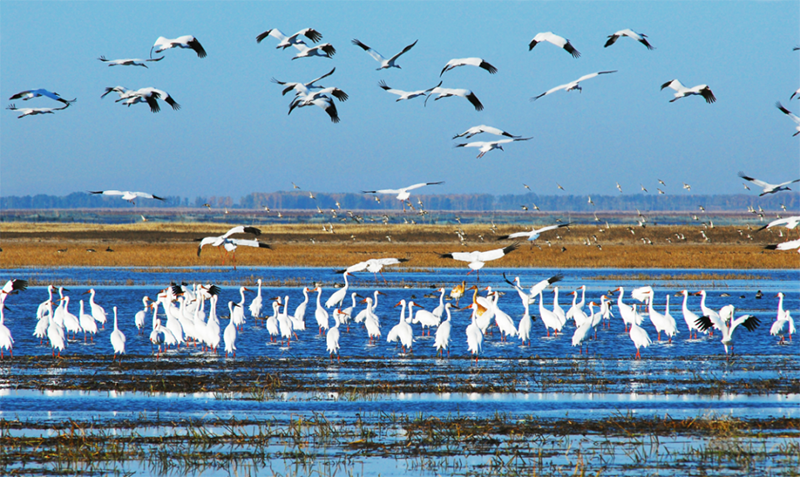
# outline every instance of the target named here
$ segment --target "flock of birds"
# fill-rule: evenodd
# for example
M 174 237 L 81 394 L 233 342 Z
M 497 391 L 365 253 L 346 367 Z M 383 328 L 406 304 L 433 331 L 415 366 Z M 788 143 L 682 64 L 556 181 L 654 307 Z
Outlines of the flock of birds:
M 351 323 L 366 330 L 364 340 L 374 346 L 384 337 L 401 348 L 400 353 L 411 353 L 417 336 L 433 336 L 437 356 L 450 355 L 450 341 L 456 326 L 463 331 L 469 353 L 477 362 L 484 340 L 498 331 L 500 341 L 519 340 L 523 346 L 530 345 L 534 326 L 555 336 L 572 333 L 571 344 L 582 352 L 589 341 L 598 339 L 598 329 L 610 328 L 612 319 L 621 319 L 636 351 L 635 358 L 641 358 L 641 350 L 654 343 L 647 328 L 655 329 L 659 343 L 663 335 L 670 343 L 683 326 L 670 312 L 670 294 L 665 294 L 666 302 L 662 312 L 654 308 L 656 293 L 651 286 L 638 287 L 630 292 L 633 303 L 625 302 L 625 291 L 621 286 L 586 304 L 586 285 L 570 292 L 572 303 L 566 310 L 560 305 L 558 284 L 564 276 L 558 274 L 525 288 L 518 277 L 506 281 L 518 294 L 524 312 L 517 322 L 501 308 L 499 301 L 502 293 L 489 287 L 467 286 L 465 281 L 450 290 L 440 286 L 429 298 L 438 297 L 438 306 L 428 310 L 414 300 L 400 300 L 394 307 L 400 307 L 398 322 L 390 327 L 377 311 L 379 297 L 386 294 L 378 290 L 365 297 L 349 290 L 348 276 L 363 271 L 379 273 L 383 267 L 402 263 L 402 259 L 369 259 L 341 271 L 345 284 L 323 301 L 323 288 L 302 288 L 303 301 L 291 311 L 289 295 L 267 299 L 262 295 L 262 281 L 258 280 L 257 290 L 239 287 L 240 300 L 227 302 L 228 316 L 216 314 L 221 288 L 211 284 L 172 285 L 158 292 L 155 298 L 142 297 L 142 308 L 132 317 L 139 334 L 148 334 L 157 356 L 167 349 L 194 346 L 216 353 L 220 348 L 235 359 L 237 334 L 244 331 L 248 315 L 257 323 L 263 320 L 269 341 L 288 347 L 301 340 L 297 333 L 306 331 L 306 315 L 311 315 L 309 294 L 316 294 L 313 322 L 326 340 L 326 347 L 331 359 L 339 359 L 341 332 L 350 332 Z M 42 344 L 47 339 L 54 358 L 61 355 L 71 341 L 94 339 L 110 318 L 104 307 L 97 303 L 95 289 L 89 289 L 88 308 L 81 299 L 78 316 L 69 311 L 70 297 L 66 288 L 49 285 L 47 289 L 48 297 L 38 306 L 33 334 Z M 734 305 L 728 304 L 717 310 L 707 307 L 705 289 L 695 293 L 684 290 L 675 295 L 683 297 L 681 311 L 690 340 L 702 333 L 713 339 L 717 333 L 729 359 L 734 353 L 734 346 L 742 329 L 754 331 L 761 321 L 751 314 L 736 316 Z M 27 289 L 27 281 L 16 279 L 8 281 L 0 291 L 0 358 L 7 352 L 13 357 L 13 338 L 4 323 L 3 311 L 7 298 Z M 769 332 L 783 343 L 787 334 L 789 341 L 796 330 L 790 311 L 783 307 L 784 293 L 778 293 L 777 314 Z M 109 338 L 115 359 L 125 353 L 126 335 L 120 330 L 117 307 L 113 306 L 114 326 Z M 466 327 L 459 323 L 454 326 L 452 312 L 471 310 Z M 695 295 L 701 296 L 699 314 L 689 309 L 688 298 Z M 552 306 L 546 306 L 544 292 L 552 287 Z M 257 294 L 247 305 L 246 293 L 253 291 Z M 530 313 L 538 298 L 538 316 Z M 459 307 L 459 301 L 469 299 L 469 305 Z M 224 328 L 220 319 L 229 320 Z

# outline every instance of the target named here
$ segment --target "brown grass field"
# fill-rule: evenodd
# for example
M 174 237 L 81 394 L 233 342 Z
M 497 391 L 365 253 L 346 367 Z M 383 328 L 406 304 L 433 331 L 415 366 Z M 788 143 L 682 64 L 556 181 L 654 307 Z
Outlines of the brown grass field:
M 546 233 L 533 244 L 521 242 L 518 250 L 497 261 L 487 263 L 487 267 L 607 268 L 728 269 L 733 270 L 799 268 L 800 257 L 797 253 L 764 250 L 764 246 L 796 238 L 797 232 L 783 230 L 783 237 L 774 229 L 757 232 L 746 227 L 728 226 L 709 228 L 698 226 L 649 226 L 645 227 L 574 225 Z M 197 257 L 197 238 L 222 234 L 236 224 L 178 223 L 143 223 L 116 225 L 7 222 L 0 224 L 0 268 L 60 266 L 132 266 L 155 267 L 203 266 L 216 267 L 222 265 L 222 257 L 219 250 L 206 246 Z M 260 241 L 271 244 L 272 250 L 239 247 L 236 254 L 237 265 L 333 267 L 347 266 L 369 258 L 386 257 L 410 258 L 405 268 L 438 267 L 467 268 L 465 263 L 439 257 L 437 253 L 495 249 L 509 245 L 514 241 L 497 241 L 497 236 L 523 230 L 520 226 L 499 226 L 493 231 L 489 225 L 383 225 L 367 224 L 337 225 L 334 233 L 323 231 L 322 225 L 263 225 Z M 457 233 L 459 229 L 465 237 L 463 246 Z

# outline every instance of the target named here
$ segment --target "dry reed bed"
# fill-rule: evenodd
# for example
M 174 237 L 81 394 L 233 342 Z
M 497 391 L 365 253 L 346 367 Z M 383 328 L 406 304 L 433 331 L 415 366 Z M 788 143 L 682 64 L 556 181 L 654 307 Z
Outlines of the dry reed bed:
M 526 267 L 570 268 L 659 268 L 778 269 L 797 268 L 800 263 L 795 253 L 766 251 L 764 245 L 785 240 L 771 230 L 758 233 L 733 226 L 707 228 L 679 226 L 654 226 L 642 227 L 613 226 L 607 229 L 591 225 L 577 225 L 547 233 L 532 245 L 522 241 L 519 250 L 486 266 L 507 268 Z M 340 267 L 378 256 L 409 257 L 408 267 L 445 267 L 466 268 L 465 263 L 439 258 L 438 253 L 492 249 L 509 245 L 513 241 L 497 241 L 497 236 L 520 230 L 520 226 L 499 226 L 494 231 L 487 225 L 430 225 L 334 224 L 335 233 L 324 232 L 321 225 L 302 225 L 264 226 L 260 240 L 273 245 L 273 251 L 240 247 L 236 252 L 237 264 L 252 266 L 305 266 Z M 42 266 L 221 266 L 220 251 L 208 246 L 198 258 L 196 238 L 224 233 L 232 225 L 180 223 L 145 223 L 114 225 L 4 223 L 0 228 L 2 239 L 2 268 Z M 462 245 L 456 231 L 462 231 L 466 244 Z M 704 230 L 711 242 L 706 242 L 699 230 Z M 686 240 L 677 239 L 681 233 Z

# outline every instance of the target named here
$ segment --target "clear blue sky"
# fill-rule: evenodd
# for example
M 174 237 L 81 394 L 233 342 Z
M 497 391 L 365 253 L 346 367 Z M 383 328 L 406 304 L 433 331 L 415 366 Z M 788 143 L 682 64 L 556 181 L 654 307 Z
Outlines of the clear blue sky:
M 638 193 L 640 182 L 653 193 L 663 179 L 668 193 L 682 194 L 681 182 L 691 183 L 693 194 L 742 193 L 738 170 L 773 183 L 800 177 L 800 138 L 792 136 L 795 125 L 773 105 L 778 100 L 800 116 L 800 101 L 788 98 L 800 85 L 800 39 L 800 2 L 155 2 L 20 2 L 3 0 L 0 4 L 0 70 L 3 99 L 25 89 L 45 88 L 78 101 L 58 114 L 20 118 L 12 111 L 0 111 L 0 195 L 55 194 L 104 189 L 142 190 L 160 195 L 240 197 L 248 193 L 289 190 L 293 181 L 307 191 L 340 192 L 400 187 L 423 181 L 447 181 L 427 193 L 524 193 L 523 181 L 540 194 L 557 194 L 556 181 L 573 194 L 616 194 L 615 181 L 628 193 Z M 290 99 L 269 78 L 306 82 L 336 66 L 336 73 L 322 83 L 346 90 L 351 99 L 337 105 L 342 122 L 334 125 L 320 108 L 302 108 L 287 116 Z M 486 108 L 480 113 L 461 97 L 423 103 L 424 98 L 400 102 L 377 86 L 380 79 L 397 89 L 414 90 L 434 86 L 444 65 L 450 58 L 480 56 L 498 68 L 497 75 L 466 66 L 443 74 L 444 86 L 472 89 Z M 306 27 L 316 28 L 338 50 L 333 59 L 311 58 L 290 61 L 295 49 L 277 50 L 272 37 L 257 45 L 255 35 L 273 27 L 289 34 Z M 533 138 L 477 158 L 477 149 L 454 148 L 452 136 L 481 123 Z M 209 54 L 200 60 L 192 50 L 169 49 L 164 60 L 149 67 L 109 67 L 96 58 L 146 58 L 157 36 L 173 37 L 194 34 Z M 150 86 L 168 91 L 183 108 L 152 114 L 145 105 L 122 106 L 110 95 L 100 100 L 104 88 L 119 85 L 134 89 Z M 658 88 L 675 77 L 688 86 L 707 83 L 719 100 L 710 106 L 697 96 L 670 103 L 673 91 Z M 398 60 L 403 69 L 376 71 L 377 63 L 350 41 L 355 37 L 389 57 L 418 38 L 417 46 Z M 528 41 L 544 30 L 567 37 L 583 55 L 578 59 L 544 42 L 528 52 Z M 594 71 L 620 70 L 583 83 L 583 92 L 558 92 L 531 103 L 530 97 Z M 625 27 L 648 35 L 654 51 L 626 37 L 604 49 L 606 36 Z M 16 101 L 17 107 L 58 107 L 51 99 Z

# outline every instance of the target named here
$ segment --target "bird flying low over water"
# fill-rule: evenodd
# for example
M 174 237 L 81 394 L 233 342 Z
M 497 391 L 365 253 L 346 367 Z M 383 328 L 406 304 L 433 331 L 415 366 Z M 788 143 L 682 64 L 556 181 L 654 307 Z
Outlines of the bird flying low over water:
M 585 75 L 578 79 L 569 83 L 558 86 L 551 89 L 537 96 L 531 98 L 530 100 L 534 101 L 542 97 L 563 89 L 568 92 L 572 90 L 577 90 L 582 91 L 582 87 L 580 86 L 580 82 L 590 79 L 602 74 L 607 74 L 614 73 L 618 70 L 613 70 L 609 71 L 602 71 L 589 74 Z
M 357 39 L 353 39 L 351 43 L 362 48 L 374 59 L 382 65 L 377 70 L 392 68 L 392 67 L 400 69 L 400 66 L 396 64 L 396 60 L 415 46 L 418 40 L 407 46 L 401 51 L 390 58 L 387 59 L 377 51 L 366 45 Z
M 76 101 L 76 99 L 68 100 L 61 98 L 59 94 L 54 92 L 51 92 L 45 89 L 41 89 L 23 91 L 11 96 L 9 100 L 23 99 L 21 100 L 26 101 L 36 97 L 45 96 L 68 105 L 68 104 Z
M 71 103 L 66 103 L 63 107 L 55 108 L 18 108 L 12 103 L 5 109 L 16 111 L 22 113 L 18 118 L 21 118 L 27 116 L 31 116 L 41 114 L 54 114 L 54 111 L 62 110 L 68 108 Z
M 427 104 L 427 100 L 434 94 L 439 95 L 433 101 L 437 101 L 440 99 L 448 97 L 457 96 L 464 97 L 474 106 L 475 110 L 480 111 L 484 109 L 483 105 L 471 90 L 465 89 L 444 88 L 439 85 L 431 90 L 425 101 L 425 105 Z
M 493 66 L 481 58 L 473 57 L 470 58 L 465 58 L 451 59 L 445 66 L 440 73 L 440 78 L 444 72 L 445 72 L 461 66 L 473 66 L 485 69 L 487 71 L 491 74 L 495 74 L 498 70 Z
M 507 235 L 497 237 L 497 240 L 501 240 L 519 238 L 526 238 L 526 240 L 531 241 L 535 240 L 539 237 L 541 233 L 563 227 L 566 227 L 570 225 L 570 223 L 563 223 L 565 224 L 560 224 L 543 227 L 539 229 L 534 228 L 530 231 L 526 231 L 514 233 Z
M 394 265 L 409 261 L 409 259 L 403 258 L 383 258 L 379 259 L 370 259 L 363 261 L 351 266 L 344 270 L 338 270 L 334 273 L 353 273 L 363 271 L 371 272 L 375 275 L 375 279 L 377 283 L 377 274 L 381 273 L 382 277 L 382 267 L 390 265 Z
M 154 48 L 156 54 L 169 49 L 177 47 L 193 49 L 197 54 L 198 57 L 203 58 L 207 56 L 206 51 L 195 37 L 191 35 L 185 35 L 174 39 L 168 39 L 164 37 L 158 37 L 154 45 L 151 49 L 151 58 Z
M 625 36 L 629 37 L 643 44 L 647 49 L 652 50 L 653 48 L 647 40 L 645 34 L 637 33 L 632 30 L 628 29 L 623 29 L 613 34 L 608 36 L 608 39 L 604 46 L 604 47 L 608 47 L 614 44 L 620 37 Z
M 750 177 L 746 175 L 741 171 L 737 174 L 741 178 L 751 182 L 755 185 L 762 188 L 762 192 L 758 196 L 763 196 L 769 194 L 776 193 L 782 191 L 787 191 L 791 190 L 788 185 L 796 182 L 800 182 L 800 179 L 783 182 L 779 184 L 772 184 Z
M 553 44 L 563 49 L 569 53 L 575 58 L 579 58 L 581 54 L 571 44 L 568 40 L 551 32 L 539 32 L 529 43 L 529 51 L 533 49 L 539 42 L 545 41 Z
M 155 62 L 160 61 L 165 57 L 163 56 L 157 58 L 145 59 L 124 59 L 108 60 L 105 56 L 101 56 L 97 59 L 108 64 L 109 67 L 114 66 L 141 66 L 147 68 L 146 62 Z
M 471 270 L 468 274 L 473 271 L 477 271 L 484 267 L 486 261 L 487 262 L 501 258 L 517 249 L 520 244 L 515 243 L 506 247 L 482 252 L 481 251 L 465 252 L 456 252 L 443 254 L 439 254 L 440 258 L 448 258 L 460 261 L 467 262 L 469 267 Z
M 454 147 L 458 148 L 461 147 L 475 147 L 479 148 L 480 152 L 476 158 L 480 158 L 488 152 L 495 149 L 504 150 L 502 145 L 517 141 L 526 141 L 532 139 L 532 137 L 522 138 L 515 138 L 492 141 L 480 141 L 458 144 Z
M 797 136 L 800 132 L 800 117 L 797 116 L 784 107 L 782 105 L 780 102 L 776 102 L 776 107 L 782 112 L 788 116 L 791 120 L 795 122 L 797 132 L 792 135 Z
M 231 238 L 231 235 L 245 233 L 252 234 L 257 237 L 261 234 L 261 230 L 254 227 L 238 226 L 232 228 L 224 234 L 220 236 L 212 236 L 194 240 L 200 242 L 197 252 L 197 256 L 199 257 L 204 246 L 209 245 L 216 247 L 223 246 L 226 252 L 233 252 L 233 257 L 234 269 L 236 268 L 235 255 L 236 248 L 239 246 L 248 246 L 250 247 L 272 249 L 268 244 L 260 242 L 256 239 L 241 239 Z
M 512 138 L 520 137 L 511 134 L 507 132 L 491 126 L 482 125 L 472 127 L 460 134 L 455 135 L 452 139 L 455 139 L 460 137 L 464 137 L 468 139 L 478 134 L 483 133 L 487 133 L 500 136 L 504 136 Z
M 681 98 L 692 95 L 701 95 L 709 104 L 714 103 L 716 99 L 713 93 L 710 89 L 709 86 L 704 84 L 695 86 L 691 88 L 687 88 L 683 85 L 676 78 L 661 85 L 661 90 L 662 90 L 668 87 L 676 91 L 674 98 L 669 101 L 673 102 Z
M 154 199 L 164 201 L 165 199 L 155 195 L 149 193 L 143 192 L 122 191 L 116 190 L 106 190 L 104 191 L 90 191 L 91 194 L 98 194 L 110 196 L 121 196 L 120 198 L 135 204 L 134 202 L 137 198 L 141 198 Z
M 314 43 L 316 43 L 323 37 L 320 33 L 312 28 L 308 28 L 301 30 L 290 36 L 287 36 L 276 28 L 265 31 L 256 37 L 257 43 L 261 43 L 266 37 L 270 36 L 279 40 L 279 44 L 275 47 L 284 49 L 299 43 L 303 43 L 302 40 L 298 40 L 297 37 L 301 35 L 304 36 Z
M 389 93 L 394 94 L 399 96 L 395 101 L 408 100 L 421 96 L 425 96 L 431 92 L 432 90 L 441 86 L 442 82 L 440 80 L 439 84 L 434 87 L 425 90 L 409 91 L 405 91 L 391 88 L 387 85 L 385 81 L 381 80 L 379 83 L 379 87 L 383 89 Z

